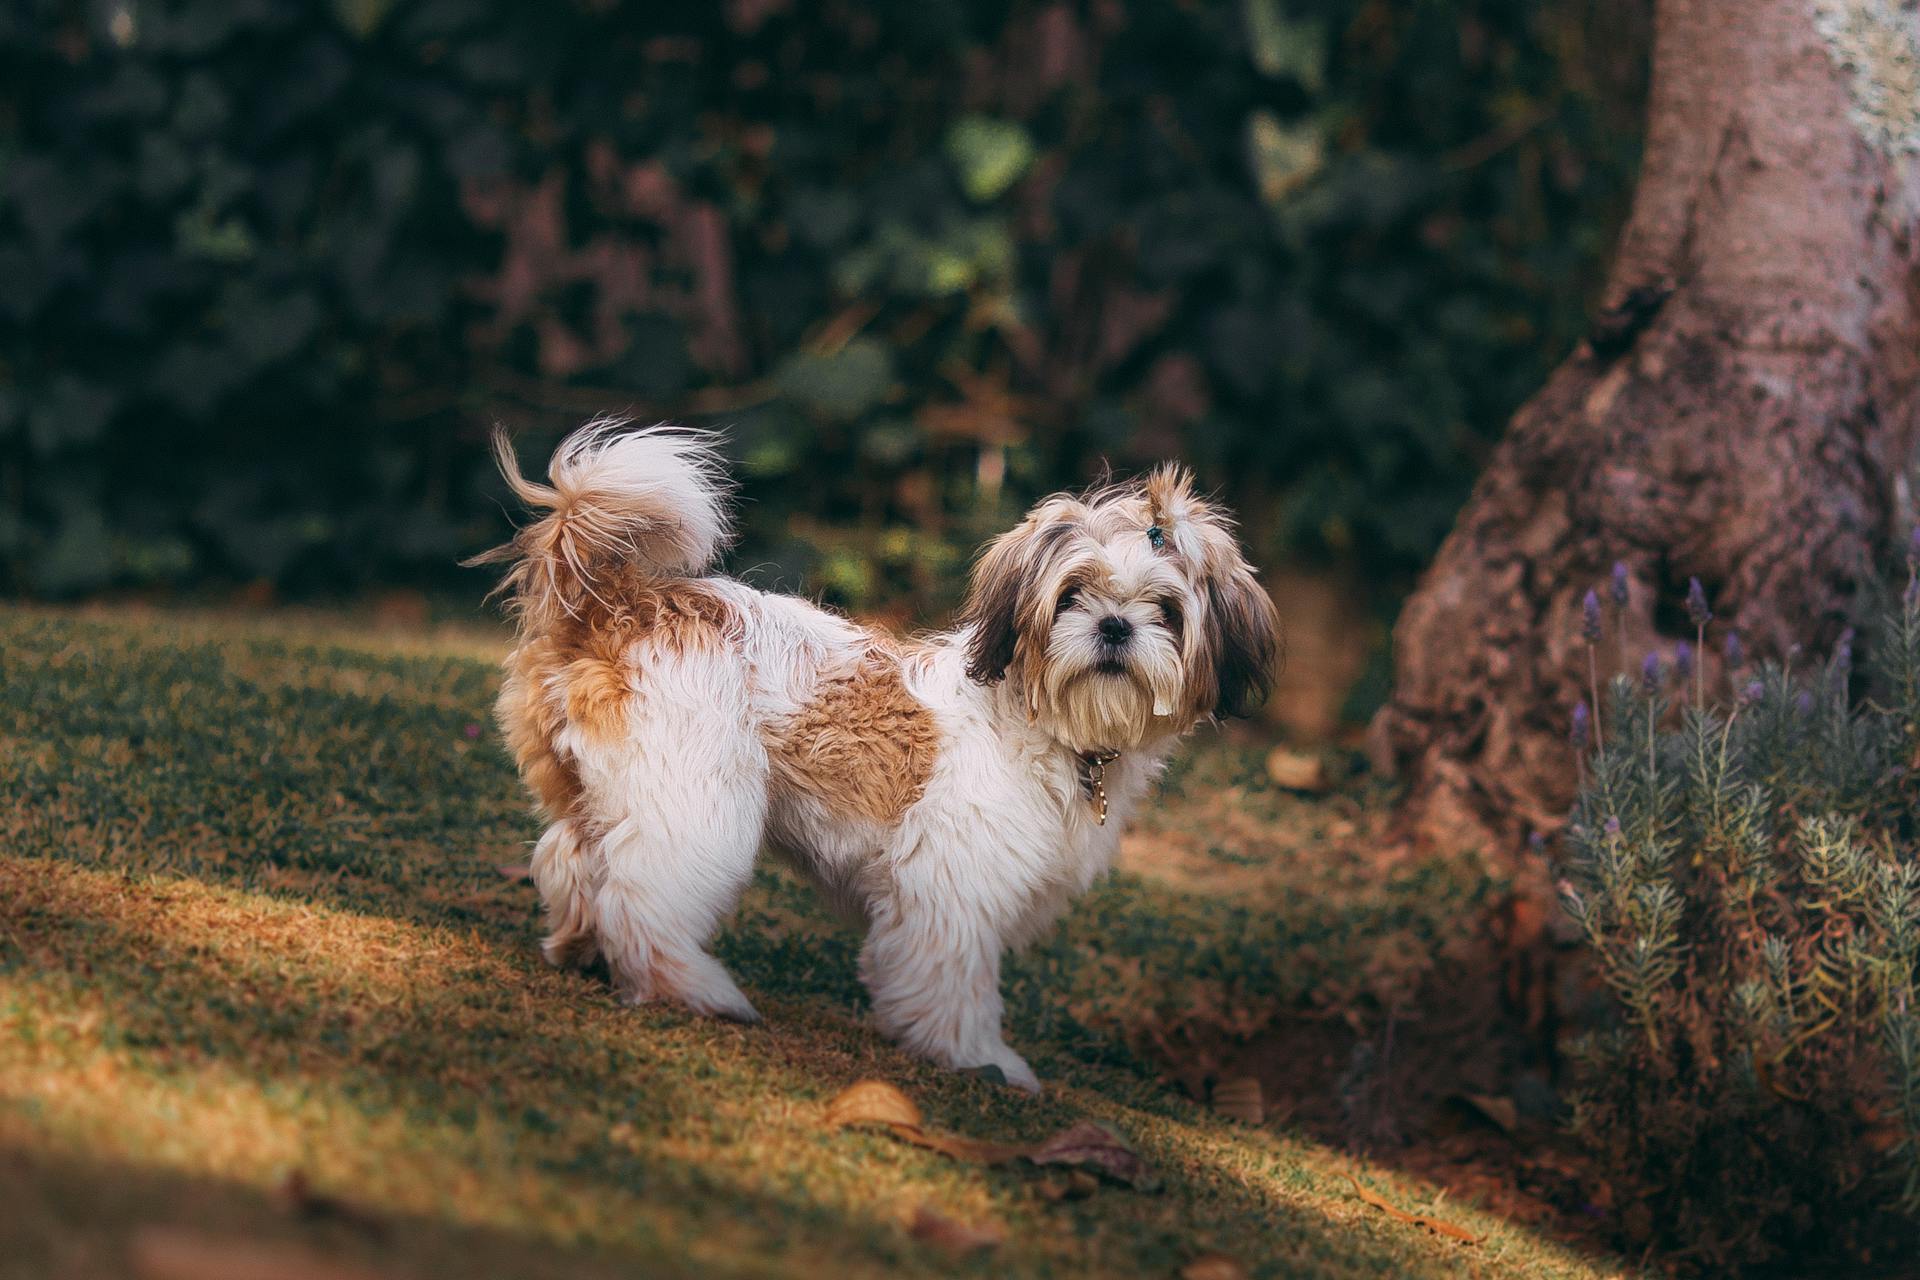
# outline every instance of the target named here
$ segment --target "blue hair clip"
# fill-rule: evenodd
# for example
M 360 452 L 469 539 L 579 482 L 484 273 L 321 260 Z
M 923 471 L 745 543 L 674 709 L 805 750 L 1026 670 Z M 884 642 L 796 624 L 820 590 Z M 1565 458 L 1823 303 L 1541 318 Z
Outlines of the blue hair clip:
M 1162 549 L 1165 544 L 1165 534 L 1161 527 L 1156 524 L 1147 529 L 1147 536 L 1152 546 L 1156 549 Z

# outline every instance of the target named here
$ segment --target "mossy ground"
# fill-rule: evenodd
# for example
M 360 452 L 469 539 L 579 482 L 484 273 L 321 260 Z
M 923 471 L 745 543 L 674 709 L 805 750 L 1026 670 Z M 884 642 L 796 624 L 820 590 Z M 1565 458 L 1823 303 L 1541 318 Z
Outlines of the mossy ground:
M 161 1225 L 206 1242 L 265 1242 L 377 1275 L 1167 1275 L 1214 1249 L 1267 1276 L 1601 1276 L 1621 1270 L 1290 1131 L 1223 1120 L 1168 1085 L 1140 1048 L 1170 1028 L 1203 1023 L 1250 1035 L 1283 1009 L 1364 999 L 1407 967 L 1378 959 L 1438 946 L 1490 888 L 1482 877 L 1417 866 L 1387 880 L 1319 859 L 1314 830 L 1355 819 L 1334 805 L 1280 829 L 1254 756 L 1214 743 L 1174 773 L 1165 804 L 1128 845 L 1129 866 L 1008 974 L 1009 1033 L 1051 1085 L 1041 1101 L 905 1059 L 865 1027 L 852 934 L 830 921 L 801 886 L 767 872 L 717 946 L 768 1020 L 749 1029 L 618 1004 L 603 983 L 541 966 L 533 890 L 496 869 L 522 860 L 534 827 L 487 717 L 496 677 L 484 643 L 431 645 L 152 614 L 119 620 L 0 610 L 0 1276 L 138 1274 L 137 1233 Z M 824 1102 L 868 1075 L 899 1084 L 939 1127 L 979 1137 L 1039 1137 L 1086 1117 L 1118 1126 L 1164 1176 L 1159 1195 L 1106 1186 L 1085 1199 L 1050 1198 L 1057 1174 L 967 1165 L 879 1136 L 823 1128 Z M 960 1259 L 904 1226 L 922 1205 L 960 1222 L 1001 1224 L 1004 1244 Z M 1486 1237 L 1471 1246 L 1393 1220 L 1356 1197 L 1348 1173 L 1407 1210 L 1438 1213 Z M 291 1200 L 280 1188 L 297 1170 L 312 1194 Z

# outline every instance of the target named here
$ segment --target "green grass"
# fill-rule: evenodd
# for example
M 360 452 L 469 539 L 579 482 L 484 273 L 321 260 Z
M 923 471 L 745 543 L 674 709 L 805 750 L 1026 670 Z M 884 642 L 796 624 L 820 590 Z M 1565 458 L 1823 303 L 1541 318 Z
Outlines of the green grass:
M 156 1226 L 192 1231 L 218 1249 L 236 1241 L 278 1243 L 380 1275 L 1167 1275 L 1212 1249 L 1270 1276 L 1596 1276 L 1617 1270 L 1399 1178 L 1277 1127 L 1254 1128 L 1218 1118 L 1165 1085 L 1146 1056 L 1155 1029 L 1199 1022 L 1248 1032 L 1299 1004 L 1365 998 L 1369 955 L 1381 939 L 1434 938 L 1490 889 L 1484 881 L 1418 868 L 1384 886 L 1357 871 L 1324 870 L 1300 893 L 1314 842 L 1266 837 L 1284 806 L 1244 757 L 1216 746 L 1177 772 L 1167 804 L 1129 848 L 1135 864 L 1166 852 L 1167 875 L 1116 877 L 1008 975 L 1009 1032 L 1051 1085 L 1041 1101 L 905 1059 L 867 1029 L 853 965 L 857 939 L 824 916 L 801 886 L 764 874 L 718 948 L 768 1019 L 749 1029 L 617 1004 L 602 983 L 542 967 L 532 888 L 494 869 L 522 859 L 535 829 L 487 718 L 496 675 L 485 657 L 211 621 L 83 619 L 15 609 L 0 617 L 0 1031 L 0 1276 L 136 1274 L 129 1242 Z M 825 1129 L 823 1104 L 844 1085 L 871 1075 L 899 1084 L 939 1127 L 979 1137 L 1039 1137 L 1086 1117 L 1117 1125 L 1165 1177 L 1157 1196 L 1106 1185 L 1086 1199 L 1048 1198 L 1058 1174 L 964 1165 L 878 1135 Z M 955 1220 L 1005 1226 L 999 1248 L 958 1260 L 905 1229 L 923 1204 Z M 1348 1171 L 1406 1210 L 1439 1213 L 1487 1235 L 1479 1246 L 1441 1239 L 1366 1206 L 1343 1178 Z M 291 1202 L 277 1190 L 294 1169 L 329 1203 Z

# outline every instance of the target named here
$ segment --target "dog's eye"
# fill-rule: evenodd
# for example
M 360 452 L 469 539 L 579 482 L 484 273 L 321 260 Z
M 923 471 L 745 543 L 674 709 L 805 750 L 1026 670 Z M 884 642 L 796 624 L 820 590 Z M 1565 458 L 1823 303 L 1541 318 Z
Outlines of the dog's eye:
M 1170 628 L 1177 631 L 1181 624 L 1182 616 L 1179 604 L 1171 599 L 1160 601 L 1158 607 L 1164 621 Z
M 1081 590 L 1077 585 L 1062 592 L 1056 603 L 1056 616 L 1070 609 L 1078 599 Z
M 1165 547 L 1165 534 L 1161 527 L 1157 524 L 1150 527 L 1147 531 L 1147 537 L 1150 543 L 1156 550 Z

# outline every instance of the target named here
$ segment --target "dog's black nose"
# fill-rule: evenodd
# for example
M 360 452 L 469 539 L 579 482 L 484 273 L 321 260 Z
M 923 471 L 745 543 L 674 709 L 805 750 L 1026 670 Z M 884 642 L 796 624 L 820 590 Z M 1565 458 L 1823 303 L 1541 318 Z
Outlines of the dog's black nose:
M 1124 617 L 1113 615 L 1102 619 L 1099 624 L 1100 635 L 1108 644 L 1117 646 L 1129 640 L 1134 630 L 1133 624 Z

